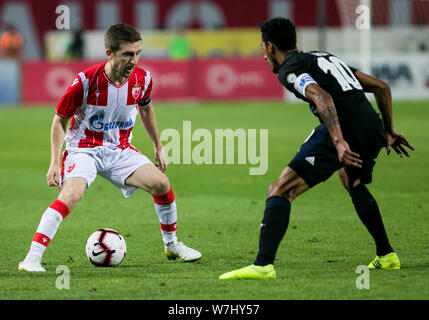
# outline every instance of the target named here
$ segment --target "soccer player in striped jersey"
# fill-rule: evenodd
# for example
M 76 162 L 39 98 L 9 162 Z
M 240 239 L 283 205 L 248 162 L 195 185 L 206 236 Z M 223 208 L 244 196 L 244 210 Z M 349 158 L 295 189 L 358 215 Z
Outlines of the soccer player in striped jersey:
M 164 172 L 167 167 L 167 158 L 158 134 L 154 109 L 151 101 L 152 79 L 150 72 L 137 66 L 142 45 L 140 33 L 128 24 L 118 24 L 110 27 L 105 35 L 105 44 L 107 61 L 93 66 L 79 73 L 72 82 L 57 106 L 51 129 L 51 161 L 46 177 L 49 186 L 56 186 L 60 188 L 59 196 L 46 210 L 43 214 L 26 257 L 19 265 L 19 270 L 32 271 L 46 271 L 41 265 L 42 256 L 46 248 L 55 235 L 60 224 L 75 207 L 98 174 L 104 177 L 120 189 L 125 197 L 129 197 L 138 189 L 142 189 L 153 195 L 155 211 L 158 215 L 166 256 L 170 259 L 180 258 L 186 261 L 194 261 L 200 259 L 201 253 L 177 241 L 176 233 L 177 225 L 177 212 L 174 192 Z M 138 114 L 154 145 L 156 165 L 131 144 L 132 132 Z M 67 147 L 62 151 L 65 139 Z

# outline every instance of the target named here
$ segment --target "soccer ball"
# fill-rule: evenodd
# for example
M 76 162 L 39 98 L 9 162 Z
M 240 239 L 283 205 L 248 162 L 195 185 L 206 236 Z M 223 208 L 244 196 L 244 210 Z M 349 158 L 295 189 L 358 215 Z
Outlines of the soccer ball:
M 114 267 L 119 265 L 123 260 L 125 256 L 126 252 L 126 243 L 123 237 L 115 230 L 106 228 L 103 228 L 96 231 L 88 238 L 86 246 L 86 254 L 89 260 L 93 265 L 103 267 L 109 266 Z

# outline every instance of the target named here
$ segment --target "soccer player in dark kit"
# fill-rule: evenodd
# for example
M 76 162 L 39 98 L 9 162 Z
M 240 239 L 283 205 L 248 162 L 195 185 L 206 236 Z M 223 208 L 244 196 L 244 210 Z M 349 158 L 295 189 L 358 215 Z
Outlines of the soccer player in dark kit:
M 414 150 L 402 134 L 394 129 L 392 115 L 392 104 L 390 88 L 385 82 L 350 67 L 339 58 L 329 53 L 317 51 L 306 52 L 296 49 L 296 27 L 286 18 L 273 18 L 262 23 L 260 29 L 262 36 L 261 45 L 266 61 L 274 73 L 278 74 L 278 81 L 299 98 L 309 103 L 311 112 L 320 119 L 320 123 L 305 141 L 296 155 L 268 190 L 265 210 L 260 230 L 259 249 L 256 259 L 252 265 L 223 274 L 218 279 L 254 279 L 275 278 L 276 274 L 273 264 L 278 247 L 287 230 L 291 208 L 291 202 L 301 194 L 319 183 L 328 179 L 334 172 L 338 171 L 341 182 L 348 192 L 359 217 L 375 241 L 376 249 L 376 257 L 367 267 L 371 269 L 400 269 L 400 261 L 389 242 L 377 203 L 366 186 L 372 179 L 372 173 L 376 157 L 384 146 L 389 154 L 392 148 L 400 157 L 409 155 L 404 147 Z M 365 96 L 365 92 L 373 93 L 381 115 L 381 119 Z

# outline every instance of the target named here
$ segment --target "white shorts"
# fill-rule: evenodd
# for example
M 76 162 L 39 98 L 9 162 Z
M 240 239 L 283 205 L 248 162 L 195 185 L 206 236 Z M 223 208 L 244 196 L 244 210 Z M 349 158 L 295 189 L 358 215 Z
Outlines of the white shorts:
M 95 147 L 93 148 L 69 148 L 64 151 L 62 162 L 62 170 L 60 184 L 60 189 L 65 181 L 69 178 L 73 178 L 77 177 L 86 179 L 88 188 L 95 179 L 97 174 L 99 174 L 108 180 L 114 185 L 121 189 L 123 195 L 127 198 L 134 194 L 137 189 L 136 187 L 125 185 L 125 180 L 139 167 L 146 164 L 153 164 L 148 158 L 136 149 L 132 147 L 124 149 L 114 148 L 116 149 L 110 149 L 106 147 Z

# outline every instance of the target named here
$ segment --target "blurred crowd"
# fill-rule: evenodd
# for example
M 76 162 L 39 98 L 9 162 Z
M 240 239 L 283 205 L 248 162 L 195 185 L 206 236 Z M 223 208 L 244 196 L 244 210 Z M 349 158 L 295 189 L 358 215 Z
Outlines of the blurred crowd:
M 22 51 L 23 45 L 23 38 L 21 34 L 12 24 L 7 23 L 1 28 L 0 37 L 0 52 L 1 58 L 8 59 L 20 59 Z

